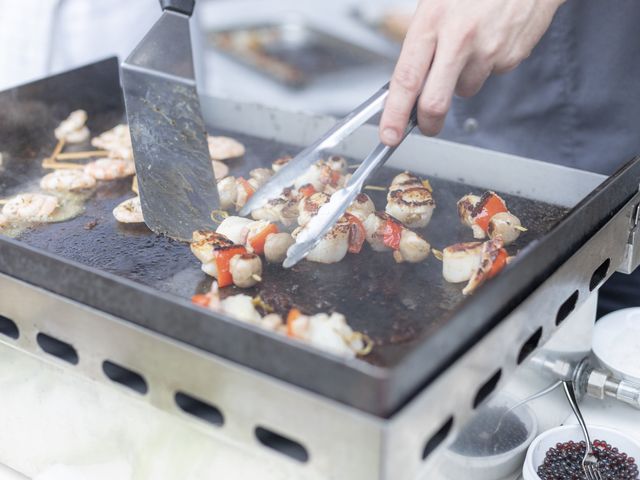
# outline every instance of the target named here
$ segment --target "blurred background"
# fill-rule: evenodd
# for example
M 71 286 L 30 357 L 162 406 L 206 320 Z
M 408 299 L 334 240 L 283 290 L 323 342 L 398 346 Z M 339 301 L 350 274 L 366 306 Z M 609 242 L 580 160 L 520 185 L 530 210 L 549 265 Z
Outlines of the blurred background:
M 388 80 L 416 0 L 198 0 L 192 21 L 198 28 L 194 29 L 194 44 L 200 89 L 202 93 L 279 106 L 285 109 L 338 115 L 347 112 Z M 20 0 L 0 0 L 0 90 L 113 55 L 124 59 L 160 15 L 158 0 Z

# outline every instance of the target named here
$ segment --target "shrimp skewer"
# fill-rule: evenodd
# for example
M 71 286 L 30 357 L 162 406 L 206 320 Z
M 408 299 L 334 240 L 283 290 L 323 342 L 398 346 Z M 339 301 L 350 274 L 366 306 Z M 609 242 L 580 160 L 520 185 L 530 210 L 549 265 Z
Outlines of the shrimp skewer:
M 114 180 L 128 177 L 135 174 L 135 164 L 131 161 L 114 158 L 102 158 L 89 163 L 84 166 L 84 171 L 93 177 L 97 180 Z
M 72 192 L 91 189 L 95 187 L 96 183 L 95 178 L 80 170 L 71 169 L 69 170 L 57 170 L 44 176 L 40 182 L 40 187 L 44 190 L 62 192 Z
M 75 110 L 64 120 L 59 125 L 54 131 L 55 137 L 59 140 L 63 140 L 67 143 L 80 143 L 88 140 L 90 133 L 88 128 L 86 127 L 87 115 L 86 111 L 82 110 Z

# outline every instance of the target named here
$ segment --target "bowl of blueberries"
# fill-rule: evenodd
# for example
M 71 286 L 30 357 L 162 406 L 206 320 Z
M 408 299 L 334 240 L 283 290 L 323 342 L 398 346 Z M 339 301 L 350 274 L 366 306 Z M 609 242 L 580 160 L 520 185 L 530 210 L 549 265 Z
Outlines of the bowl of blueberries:
M 565 425 L 548 430 L 537 437 L 531 444 L 528 449 L 523 469 L 523 480 L 586 480 L 581 464 L 586 448 L 586 443 L 578 425 Z M 604 480 L 640 480 L 639 469 L 637 461 L 640 457 L 640 443 L 629 436 L 615 429 L 596 425 L 588 426 L 594 448 L 594 452 L 599 462 L 599 470 Z

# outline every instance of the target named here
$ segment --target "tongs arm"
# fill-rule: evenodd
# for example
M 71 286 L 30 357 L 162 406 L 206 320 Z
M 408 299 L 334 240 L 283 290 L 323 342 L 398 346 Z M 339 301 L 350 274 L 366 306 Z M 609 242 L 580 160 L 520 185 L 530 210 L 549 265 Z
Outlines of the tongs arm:
M 160 4 L 163 11 L 166 10 L 171 10 L 176 12 L 181 13 L 190 17 L 192 15 L 195 5 L 195 0 L 160 0 Z
M 262 206 L 271 199 L 279 196 L 284 188 L 289 187 L 310 166 L 319 160 L 324 151 L 334 148 L 352 134 L 370 119 L 382 111 L 388 94 L 389 84 L 387 83 L 373 95 L 345 117 L 340 120 L 320 138 L 303 150 L 273 176 L 270 181 L 258 190 L 254 194 L 240 211 L 240 215 L 245 216 L 249 215 L 251 211 Z

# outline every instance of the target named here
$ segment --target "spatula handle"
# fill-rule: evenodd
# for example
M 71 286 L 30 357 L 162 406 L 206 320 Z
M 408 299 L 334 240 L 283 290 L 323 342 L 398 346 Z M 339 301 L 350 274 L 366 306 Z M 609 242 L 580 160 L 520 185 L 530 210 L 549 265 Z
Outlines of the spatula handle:
M 190 16 L 192 15 L 195 4 L 195 0 L 160 0 L 160 4 L 163 11 L 166 10 L 170 10 L 185 14 L 185 15 Z

